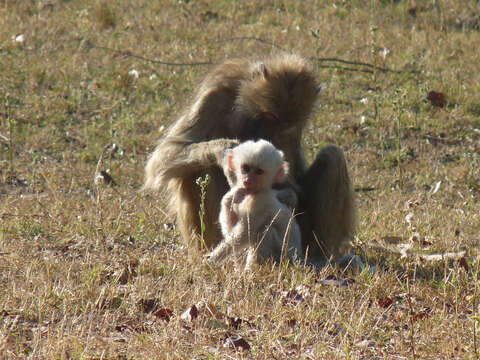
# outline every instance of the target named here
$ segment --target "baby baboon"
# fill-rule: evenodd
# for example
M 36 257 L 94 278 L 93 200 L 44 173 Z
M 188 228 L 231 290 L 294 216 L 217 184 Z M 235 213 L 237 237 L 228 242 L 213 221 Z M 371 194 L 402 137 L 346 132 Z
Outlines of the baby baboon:
M 280 192 L 277 197 L 286 202 L 293 191 L 297 193 L 299 199 L 297 220 L 301 228 L 303 249 L 308 252 L 309 259 L 315 257 L 322 259 L 337 255 L 343 244 L 352 236 L 354 228 L 354 205 L 346 163 L 342 150 L 336 146 L 330 145 L 321 150 L 311 166 L 307 166 L 301 147 L 302 132 L 311 113 L 318 94 L 318 87 L 311 66 L 301 57 L 291 54 L 282 54 L 259 60 L 238 59 L 226 61 L 214 68 L 199 85 L 192 100 L 151 155 L 146 166 L 145 189 L 164 190 L 170 201 L 170 210 L 177 215 L 178 227 L 186 242 L 198 242 L 201 226 L 199 212 L 201 195 L 195 179 L 209 174 L 210 182 L 206 189 L 203 240 L 208 249 L 215 247 L 222 239 L 218 219 L 221 199 L 229 188 L 222 167 L 224 151 L 246 140 L 266 139 L 283 152 L 290 168 L 289 177 L 278 187 L 290 190 Z
M 273 183 L 281 183 L 288 171 L 288 164 L 283 161 L 283 153 L 275 148 L 269 141 L 260 140 L 256 142 L 248 141 L 243 143 L 231 150 L 227 150 L 224 171 L 232 186 L 231 190 L 222 198 L 219 220 L 223 236 L 223 240 L 208 257 L 211 262 L 218 262 L 224 259 L 233 252 L 235 253 L 248 247 L 247 268 L 256 260 L 263 261 L 271 257 L 278 262 L 285 251 L 292 262 L 302 255 L 300 230 L 295 220 L 292 216 L 294 211 L 278 200 L 276 192 L 272 188 Z

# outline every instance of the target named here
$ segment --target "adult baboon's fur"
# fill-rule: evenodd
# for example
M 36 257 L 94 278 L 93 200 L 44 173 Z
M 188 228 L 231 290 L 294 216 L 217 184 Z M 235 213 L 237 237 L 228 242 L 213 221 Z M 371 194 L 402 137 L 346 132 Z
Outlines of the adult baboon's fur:
M 217 245 L 222 238 L 218 221 L 221 199 L 229 188 L 221 167 L 225 150 L 247 140 L 263 138 L 271 142 L 282 151 L 290 165 L 290 174 L 283 186 L 296 190 L 299 200 L 297 220 L 301 228 L 303 251 L 311 258 L 326 258 L 337 255 L 343 244 L 352 235 L 354 226 L 354 204 L 345 160 L 342 150 L 336 146 L 330 145 L 322 149 L 311 166 L 307 166 L 301 147 L 302 132 L 314 106 L 319 89 L 310 64 L 301 57 L 291 54 L 282 54 L 259 60 L 234 59 L 226 61 L 213 69 L 199 85 L 190 103 L 151 155 L 146 166 L 145 189 L 162 190 L 169 199 L 169 208 L 177 217 L 178 226 L 185 241 L 199 244 L 200 224 L 199 210 L 200 202 L 200 191 L 196 178 L 209 175 L 210 181 L 206 190 L 204 222 L 205 222 L 204 243 L 210 249 Z

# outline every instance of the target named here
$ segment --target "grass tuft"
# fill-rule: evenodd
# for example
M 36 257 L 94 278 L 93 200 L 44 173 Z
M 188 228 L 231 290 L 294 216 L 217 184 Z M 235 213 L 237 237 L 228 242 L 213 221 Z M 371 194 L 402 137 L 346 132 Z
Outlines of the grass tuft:
M 110 28 L 114 28 L 117 23 L 117 18 L 114 7 L 110 2 L 106 1 L 100 1 L 95 5 L 93 13 L 96 20 L 100 26 L 100 28 L 104 30 Z

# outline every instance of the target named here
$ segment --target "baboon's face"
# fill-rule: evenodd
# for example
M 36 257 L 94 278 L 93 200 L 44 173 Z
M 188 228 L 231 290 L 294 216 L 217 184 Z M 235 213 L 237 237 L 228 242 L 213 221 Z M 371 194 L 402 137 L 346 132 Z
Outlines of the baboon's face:
M 278 147 L 277 140 L 284 137 L 283 134 L 290 133 L 295 133 L 296 125 L 285 121 L 281 121 L 275 114 L 268 112 L 260 113 L 243 121 L 243 125 L 238 133 L 241 141 L 250 140 L 255 140 L 264 139 L 273 143 Z
M 246 120 L 244 125 L 241 131 L 241 136 L 242 140 L 255 140 L 263 139 L 271 141 L 275 133 L 275 125 L 277 122 L 276 116 L 270 113 L 261 113 L 251 118 Z

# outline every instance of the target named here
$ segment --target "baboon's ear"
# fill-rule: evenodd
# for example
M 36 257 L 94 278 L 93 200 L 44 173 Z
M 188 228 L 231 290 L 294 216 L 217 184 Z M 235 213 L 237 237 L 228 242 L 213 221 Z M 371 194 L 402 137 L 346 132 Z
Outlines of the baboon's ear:
M 282 165 L 282 167 L 284 171 L 284 176 L 288 175 L 289 173 L 289 163 L 285 161 L 284 161 Z
M 227 152 L 227 158 L 228 166 L 230 170 L 235 171 L 235 167 L 233 159 L 233 151 L 232 149 L 228 149 Z
M 278 183 L 282 182 L 283 179 L 286 174 L 286 169 L 288 172 L 288 165 L 285 161 L 282 165 L 282 166 L 278 171 L 273 181 L 273 183 Z

